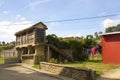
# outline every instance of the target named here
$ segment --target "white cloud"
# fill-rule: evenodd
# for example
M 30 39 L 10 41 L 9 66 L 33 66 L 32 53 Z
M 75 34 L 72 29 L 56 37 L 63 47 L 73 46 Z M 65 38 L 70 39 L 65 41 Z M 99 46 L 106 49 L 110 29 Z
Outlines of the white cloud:
M 119 19 L 120 19 L 120 15 L 115 16 Z M 120 13 L 119 12 L 119 14 L 120 14 Z
M 29 4 L 29 6 L 34 6 L 38 5 L 42 3 L 48 2 L 50 0 L 40 0 Z
M 32 22 L 28 21 L 19 22 L 13 23 L 9 21 L 0 21 L 0 42 L 2 40 L 7 41 L 11 41 L 15 40 L 15 35 L 14 37 L 15 32 L 16 32 L 23 29 L 31 26 L 32 24 L 33 26 Z M 31 24 L 30 25 L 30 23 L 31 23 Z M 22 24 L 23 24 L 23 25 L 22 26 Z
M 98 16 L 104 16 L 108 14 L 105 12 L 101 12 L 103 13 L 98 14 Z
M 59 22 L 52 22 L 47 25 L 48 27 L 47 33 L 49 34 L 54 32 L 55 30 L 56 32 L 56 28 L 61 25 L 60 24 Z
M 27 19 L 25 17 L 21 17 L 20 19 L 21 21 L 25 21 Z
M 35 7 L 39 5 L 47 2 L 51 0 L 35 0 L 34 2 L 30 2 L 29 5 L 28 3 L 26 7 L 25 5 L 25 8 L 29 8 L 34 9 Z
M 52 22 L 48 25 L 51 27 L 54 27 L 59 25 L 61 23 L 57 22 Z
M 26 18 L 19 14 L 18 14 L 15 16 L 15 20 L 20 21 L 27 21 L 27 19 Z
M 26 21 L 26 18 L 19 14 L 18 13 L 15 17 L 15 20 Z
M 16 19 L 18 19 L 22 16 L 19 14 L 17 14 L 15 18 Z
M 10 12 L 6 11 L 2 11 L 3 14 L 8 14 Z
M 2 29 L 6 27 L 11 24 L 9 21 L 0 21 L 0 29 Z
M 101 27 L 106 28 L 113 26 L 115 26 L 119 24 L 120 24 L 120 19 L 114 19 L 116 20 L 110 19 L 106 19 L 101 23 Z

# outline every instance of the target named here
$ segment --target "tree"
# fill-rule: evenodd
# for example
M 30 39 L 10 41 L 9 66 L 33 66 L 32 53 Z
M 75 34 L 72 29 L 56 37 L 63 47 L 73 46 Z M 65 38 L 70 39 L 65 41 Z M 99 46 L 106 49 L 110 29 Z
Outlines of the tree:
M 5 42 L 3 40 L 2 43 L 3 47 L 5 44 Z
M 113 26 L 106 28 L 105 32 L 107 33 L 110 32 L 115 32 L 120 31 L 120 24 L 116 25 L 118 26 Z
M 74 37 L 69 39 L 65 40 L 62 38 L 57 37 L 55 34 L 51 34 L 53 35 L 48 35 L 47 38 L 48 42 L 46 43 L 51 44 L 52 44 L 56 46 L 57 48 L 62 49 L 69 49 L 73 50 L 73 56 L 75 61 L 82 61 L 86 60 L 86 56 L 85 56 L 83 52 L 82 54 L 83 40 L 84 39 L 74 39 Z M 90 38 L 93 38 L 92 34 L 91 36 L 90 34 Z
M 0 42 L 0 46 L 2 46 L 1 41 Z
M 116 31 L 120 31 L 120 24 L 118 24 L 116 28 Z
M 94 33 L 96 41 L 97 40 L 101 39 L 100 38 L 100 34 L 102 34 L 101 30 L 100 32 L 96 32 Z
M 98 32 L 95 32 L 94 34 L 96 39 L 99 39 Z
M 86 38 L 89 39 L 93 39 L 93 35 L 87 35 Z
M 83 44 L 83 46 L 86 48 L 91 48 L 96 45 L 96 41 L 93 37 L 92 35 L 87 35 L 85 39 L 84 37 Z

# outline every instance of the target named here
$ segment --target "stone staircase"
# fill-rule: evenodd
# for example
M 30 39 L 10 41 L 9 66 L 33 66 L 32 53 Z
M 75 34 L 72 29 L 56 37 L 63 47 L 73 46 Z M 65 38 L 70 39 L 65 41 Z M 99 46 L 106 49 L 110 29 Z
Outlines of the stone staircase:
M 63 56 L 61 57 L 63 57 L 69 61 L 74 61 L 72 57 L 69 55 L 68 55 L 64 52 L 58 48 L 54 45 L 50 44 L 48 44 L 48 46 L 56 51 L 60 54 Z

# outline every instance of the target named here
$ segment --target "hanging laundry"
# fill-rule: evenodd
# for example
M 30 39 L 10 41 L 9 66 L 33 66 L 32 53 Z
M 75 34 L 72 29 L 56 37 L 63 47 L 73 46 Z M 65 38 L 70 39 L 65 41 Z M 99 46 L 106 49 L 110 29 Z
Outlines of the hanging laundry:
M 93 47 L 91 50 L 93 55 L 97 54 L 96 53 L 96 47 Z
M 96 47 L 96 51 L 100 52 L 98 53 L 101 54 L 101 45 L 97 44 Z
M 89 55 L 90 55 L 91 51 L 91 49 L 86 49 L 86 54 Z
M 89 59 L 90 52 L 91 54 L 91 49 L 86 49 L 86 55 Z

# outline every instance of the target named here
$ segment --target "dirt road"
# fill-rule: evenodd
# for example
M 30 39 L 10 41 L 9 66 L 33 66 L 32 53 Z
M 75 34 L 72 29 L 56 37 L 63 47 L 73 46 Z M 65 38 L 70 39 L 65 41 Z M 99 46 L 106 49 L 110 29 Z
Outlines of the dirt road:
M 48 74 L 37 71 L 28 67 L 23 66 L 19 65 L 14 65 L 16 64 L 12 65 L 14 64 L 10 65 L 0 65 L 0 80 L 67 80 L 69 79 L 64 79 L 57 76 L 52 76 Z
M 116 68 L 118 69 L 114 69 L 106 72 L 102 75 L 101 74 L 101 78 L 100 76 L 97 80 L 120 80 L 120 68 Z

